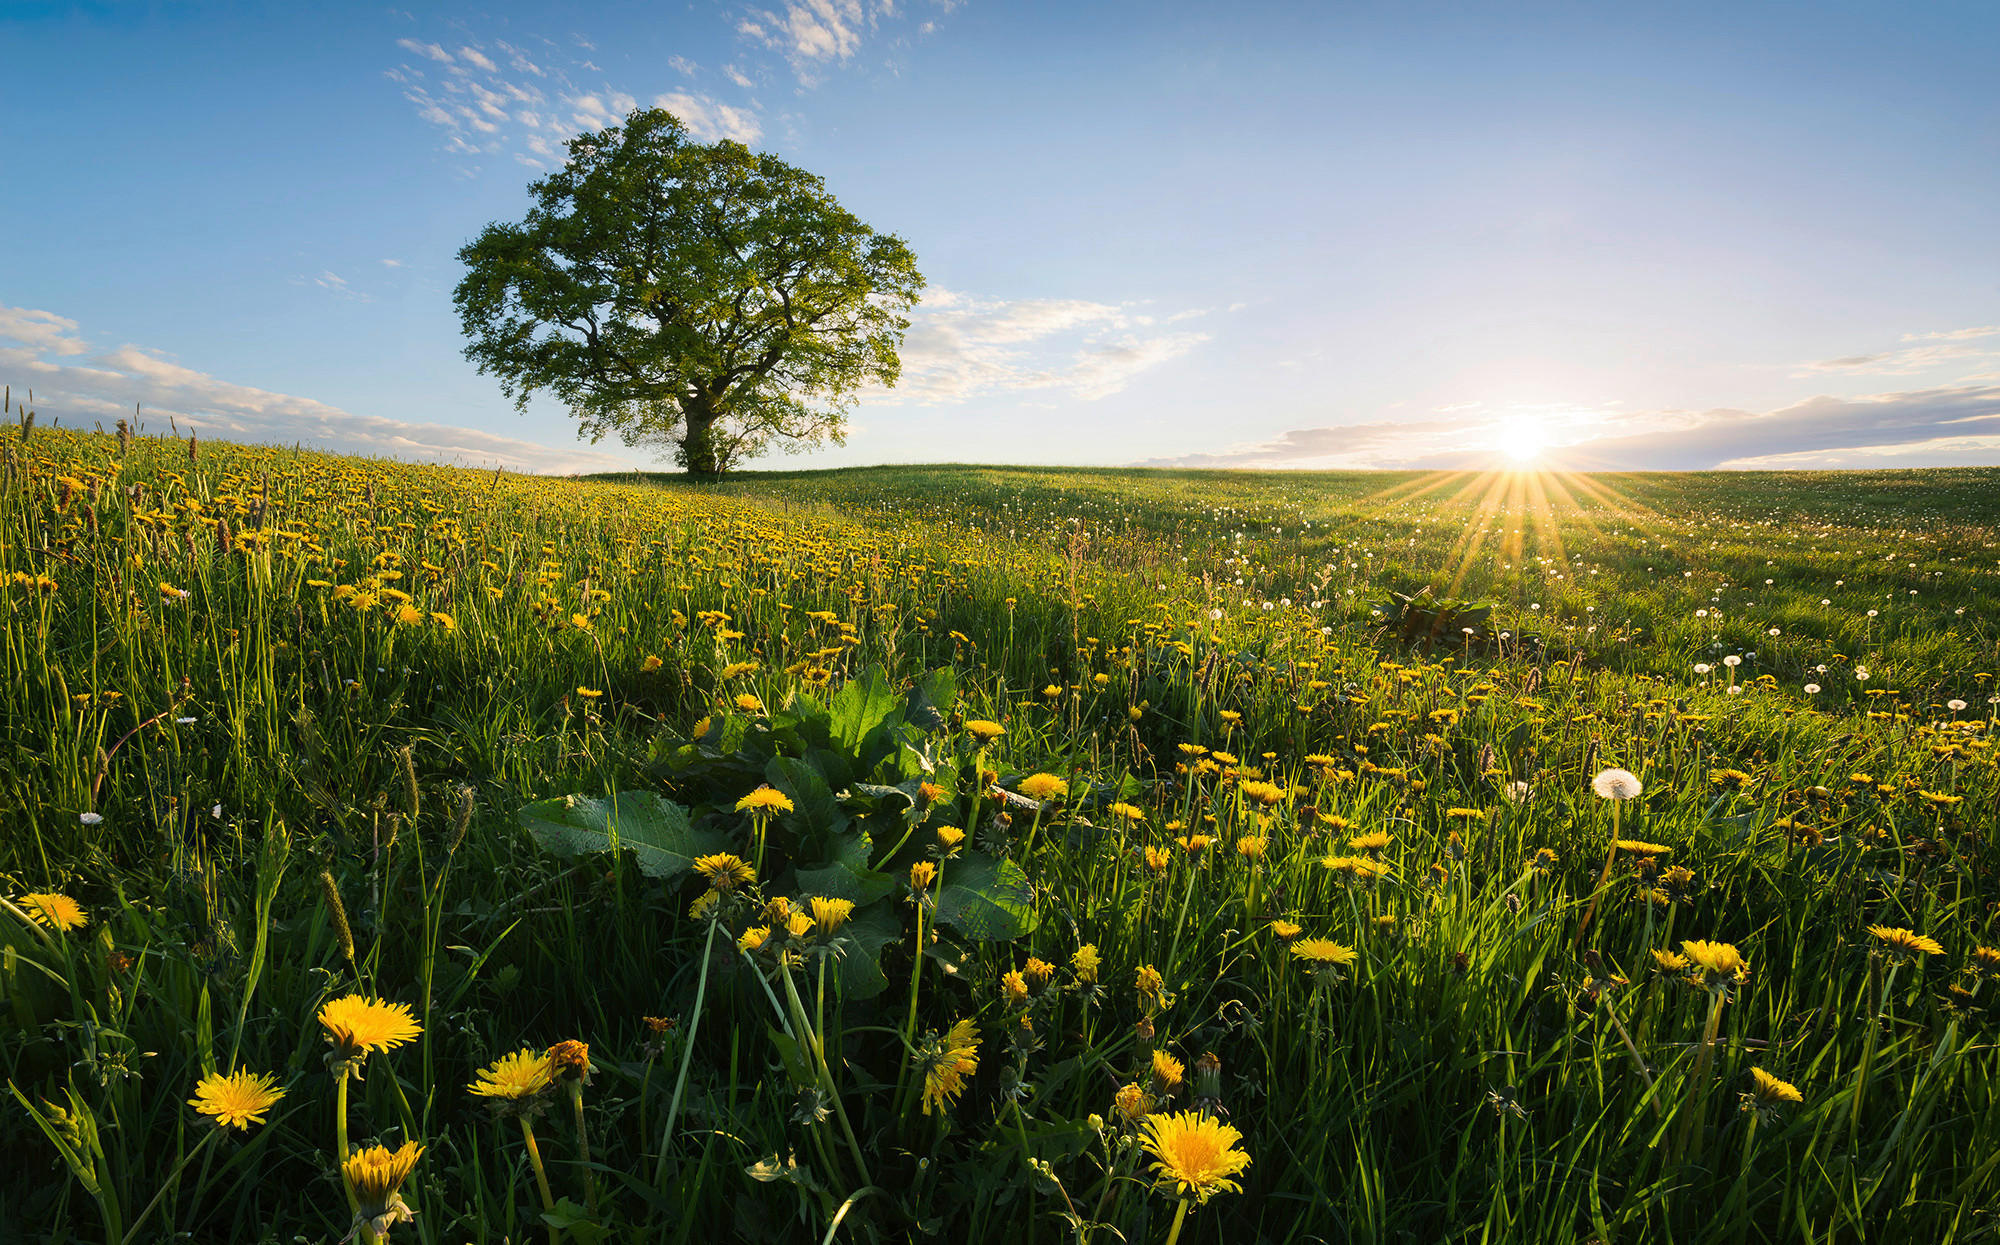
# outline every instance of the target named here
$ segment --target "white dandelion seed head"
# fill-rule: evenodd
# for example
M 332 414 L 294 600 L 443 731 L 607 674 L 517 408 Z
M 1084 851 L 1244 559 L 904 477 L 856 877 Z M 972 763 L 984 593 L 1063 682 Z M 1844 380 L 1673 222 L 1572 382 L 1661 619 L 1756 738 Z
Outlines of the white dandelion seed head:
M 1592 780 L 1593 791 L 1602 798 L 1621 801 L 1634 798 L 1642 792 L 1643 786 L 1639 778 L 1628 770 L 1613 768 L 1600 771 Z
M 1821 691 L 1821 686 L 1816 683 L 1806 683 L 1803 689 L 1808 695 L 1817 694 Z
M 1967 707 L 1967 703 L 1963 700 L 1954 698 L 1947 702 L 1947 708 L 1954 712 L 1958 712 L 1963 710 Z
M 95 826 L 100 824 L 105 820 L 101 814 L 94 812 L 84 812 L 79 815 L 79 821 L 86 826 Z

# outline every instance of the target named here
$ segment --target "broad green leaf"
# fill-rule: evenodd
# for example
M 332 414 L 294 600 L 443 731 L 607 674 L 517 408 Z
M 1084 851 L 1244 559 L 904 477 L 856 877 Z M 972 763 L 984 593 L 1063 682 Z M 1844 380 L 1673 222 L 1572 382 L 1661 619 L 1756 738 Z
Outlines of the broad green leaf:
M 894 887 L 896 879 L 890 875 L 842 862 L 837 862 L 823 868 L 797 870 L 797 886 L 801 895 L 812 895 L 850 900 L 860 907 L 871 904 L 889 894 Z
M 901 701 L 879 667 L 872 666 L 863 673 L 849 680 L 834 697 L 831 709 L 834 743 L 851 755 L 858 754 L 865 739 L 901 707 Z
M 1033 929 L 1036 923 L 1031 904 L 1030 886 L 1024 872 L 1012 860 L 998 860 L 979 852 L 968 852 L 947 861 L 943 866 L 944 880 L 936 895 L 938 918 L 972 938 L 991 941 L 1018 938 Z
M 718 832 L 693 828 L 686 809 L 649 791 L 629 791 L 602 798 L 572 795 L 531 804 L 520 811 L 520 821 L 543 849 L 555 855 L 570 857 L 611 850 L 614 846 L 632 851 L 639 869 L 649 877 L 672 878 L 690 869 L 695 857 L 723 850 L 727 843 Z

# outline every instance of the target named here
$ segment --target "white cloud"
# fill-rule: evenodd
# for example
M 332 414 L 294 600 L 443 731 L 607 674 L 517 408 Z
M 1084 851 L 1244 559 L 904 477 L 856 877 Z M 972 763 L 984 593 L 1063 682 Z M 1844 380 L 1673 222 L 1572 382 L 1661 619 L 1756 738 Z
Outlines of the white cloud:
M 497 67 L 493 61 L 477 49 L 470 47 L 462 47 L 457 51 L 459 59 L 489 73 L 497 72 Z
M 698 72 L 699 66 L 694 61 L 679 55 L 673 55 L 668 58 L 669 66 L 683 75 L 692 76 Z
M 1207 334 L 1187 332 L 1153 333 L 1127 305 L 1063 299 L 983 300 L 948 290 L 931 290 L 915 312 L 901 352 L 902 376 L 895 389 L 870 391 L 868 401 L 881 405 L 945 405 L 1001 393 L 1058 392 L 1091 401 L 1118 392 L 1142 373 L 1189 352 L 1210 339 Z
M 408 38 L 397 39 L 397 45 L 413 53 L 443 64 L 449 65 L 454 63 L 453 58 L 448 52 L 436 43 L 424 43 Z
M 45 311 L 0 306 L 0 341 L 11 340 L 35 351 L 62 356 L 71 356 L 83 353 L 88 347 L 77 335 L 79 326 L 76 321 Z
M 0 306 L 0 373 L 12 377 L 17 389 L 34 388 L 36 411 L 49 420 L 80 424 L 125 417 L 140 403 L 141 420 L 153 429 L 164 429 L 170 418 L 185 431 L 192 426 L 207 438 L 315 447 L 349 453 L 549 472 L 575 472 L 626 469 L 627 459 L 580 448 L 556 448 L 476 429 L 358 415 L 316 400 L 235 384 L 182 365 L 156 352 L 128 344 L 79 362 L 67 361 L 89 352 L 75 322 L 46 311 Z
M 667 110 L 680 119 L 695 138 L 702 141 L 729 139 L 748 145 L 756 142 L 762 135 L 761 127 L 754 113 L 745 109 L 722 104 L 709 97 L 677 91 L 655 97 L 654 105 Z

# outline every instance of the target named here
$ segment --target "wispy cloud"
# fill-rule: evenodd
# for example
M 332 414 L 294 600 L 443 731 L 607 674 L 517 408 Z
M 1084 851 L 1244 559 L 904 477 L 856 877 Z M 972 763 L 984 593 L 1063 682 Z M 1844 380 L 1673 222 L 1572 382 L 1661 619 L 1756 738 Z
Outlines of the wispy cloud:
M 126 417 L 138 402 L 147 425 L 165 427 L 170 417 L 184 428 L 195 426 L 206 436 L 237 441 L 305 445 L 349 453 L 549 472 L 577 472 L 625 468 L 627 460 L 580 448 L 557 448 L 474 429 L 361 415 L 312 399 L 240 385 L 182 365 L 158 352 L 130 344 L 94 354 L 76 322 L 44 310 L 0 306 L 0 376 L 11 381 L 17 393 L 32 387 L 39 415 L 80 425 Z
M 914 315 L 902 351 L 902 379 L 895 389 L 870 393 L 869 401 L 884 405 L 954 404 L 987 395 L 1041 391 L 1095 400 L 1120 391 L 1140 374 L 1192 350 L 1210 339 L 1206 332 L 1162 331 L 1160 318 L 1139 311 L 1135 305 L 1059 299 L 983 299 L 934 288 Z
M 384 74 L 399 85 L 420 119 L 442 131 L 447 151 L 468 158 L 508 156 L 532 167 L 550 168 L 561 162 L 564 143 L 580 132 L 619 123 L 638 103 L 638 96 L 601 80 L 601 70 L 550 42 L 535 54 L 496 39 L 491 45 L 467 44 L 450 53 L 437 44 L 401 38 L 397 45 L 420 58 L 392 66 Z M 656 96 L 653 102 L 675 113 L 694 137 L 705 142 L 726 137 L 750 145 L 762 137 L 762 125 L 753 105 L 730 103 L 699 89 L 681 88 Z M 694 70 L 692 63 L 675 58 L 683 73 Z
M 1972 360 L 2000 357 L 2000 330 L 2000 326 L 1989 325 L 1903 336 L 1902 341 L 1907 344 L 1881 351 L 1822 360 L 1805 365 L 1801 376 L 1828 373 L 1867 375 L 1911 375 Z

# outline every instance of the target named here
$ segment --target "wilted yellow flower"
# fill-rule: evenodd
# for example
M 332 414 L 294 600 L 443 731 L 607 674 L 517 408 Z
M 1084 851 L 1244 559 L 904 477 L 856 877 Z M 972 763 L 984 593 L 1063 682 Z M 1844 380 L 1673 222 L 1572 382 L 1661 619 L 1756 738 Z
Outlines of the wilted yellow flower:
M 1200 1111 L 1147 1115 L 1141 1139 L 1144 1148 L 1155 1160 L 1153 1167 L 1158 1187 L 1203 1204 L 1217 1192 L 1240 1192 L 1241 1186 L 1234 1178 L 1250 1164 L 1250 1156 L 1235 1147 L 1243 1139 L 1239 1131 Z
M 1052 979 L 1055 970 L 1053 965 L 1037 957 L 1031 956 L 1023 966 L 1022 971 L 1025 977 L 1037 984 L 1045 984 Z
M 1010 1005 L 1019 1006 L 1029 999 L 1029 991 L 1024 975 L 1017 969 L 1003 975 L 1000 981 L 1002 1000 Z
M 569 1078 L 579 1078 L 587 1082 L 591 1068 L 587 1043 L 572 1039 L 557 1042 L 549 1047 L 547 1053 L 552 1072 L 558 1077 Z
M 212 1073 L 199 1080 L 189 1104 L 201 1114 L 211 1117 L 218 1129 L 232 1127 L 248 1132 L 249 1125 L 265 1123 L 265 1113 L 286 1095 L 271 1075 L 239 1070 L 230 1074 Z
M 1142 1088 L 1136 1083 L 1130 1083 L 1118 1090 L 1114 1098 L 1114 1104 L 1117 1111 L 1126 1121 L 1136 1123 L 1144 1117 L 1148 1107 L 1147 1096 Z
M 1096 981 L 1101 962 L 1099 951 L 1094 944 L 1084 944 L 1072 954 L 1071 967 L 1080 983 L 1091 983 Z
M 1150 964 L 1139 966 L 1135 972 L 1135 989 L 1142 1004 L 1149 1010 L 1156 1006 L 1163 1005 L 1166 997 L 1163 976 Z
M 942 1039 L 935 1039 L 928 1045 L 921 1061 L 924 1077 L 922 1108 L 924 1114 L 930 1114 L 934 1105 L 949 1105 L 963 1090 L 966 1079 L 977 1071 L 978 1029 L 971 1019 L 963 1019 L 956 1022 Z

